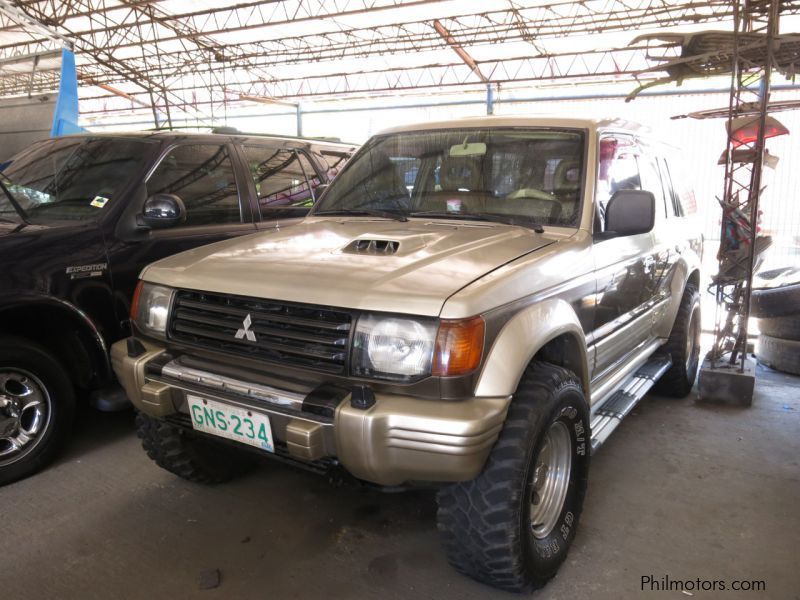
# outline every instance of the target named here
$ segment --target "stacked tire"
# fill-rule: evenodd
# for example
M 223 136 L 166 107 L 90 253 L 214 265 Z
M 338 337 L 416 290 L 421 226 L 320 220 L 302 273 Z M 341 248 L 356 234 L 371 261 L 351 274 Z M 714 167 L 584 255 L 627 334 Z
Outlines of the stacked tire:
M 800 375 L 800 282 L 773 287 L 755 288 L 751 295 L 751 315 L 758 318 L 760 333 L 757 350 L 757 358 L 762 364 L 783 372 Z M 769 279 L 770 272 L 761 274 L 761 279 Z M 785 270 L 777 270 L 773 273 L 784 275 Z

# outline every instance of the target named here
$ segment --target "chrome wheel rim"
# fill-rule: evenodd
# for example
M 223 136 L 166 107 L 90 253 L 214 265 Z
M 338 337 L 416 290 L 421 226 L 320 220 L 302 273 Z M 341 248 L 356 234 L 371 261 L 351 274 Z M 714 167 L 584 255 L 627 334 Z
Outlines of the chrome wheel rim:
M 700 321 L 698 318 L 699 311 L 696 305 L 691 312 L 690 321 L 687 334 L 685 351 L 686 361 L 686 369 L 687 373 L 692 371 L 694 364 L 699 357 L 700 345 Z
M 14 368 L 0 368 L 0 467 L 16 462 L 31 452 L 39 443 L 50 422 L 51 412 L 51 402 L 46 388 L 38 378 L 25 370 Z
M 532 533 L 535 538 L 540 539 L 547 537 L 556 525 L 561 514 L 569 487 L 570 482 L 572 455 L 572 443 L 570 433 L 566 424 L 560 420 L 553 423 L 546 433 L 536 461 L 532 477 L 529 520 Z

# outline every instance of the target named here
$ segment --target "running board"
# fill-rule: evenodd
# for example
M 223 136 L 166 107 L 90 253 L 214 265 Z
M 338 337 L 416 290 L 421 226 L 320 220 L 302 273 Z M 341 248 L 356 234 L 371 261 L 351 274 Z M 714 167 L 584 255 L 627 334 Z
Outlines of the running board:
M 593 453 L 607 440 L 615 429 L 652 387 L 655 383 L 672 365 L 671 357 L 667 355 L 655 355 L 627 379 L 623 385 L 598 408 L 591 422 L 591 448 Z

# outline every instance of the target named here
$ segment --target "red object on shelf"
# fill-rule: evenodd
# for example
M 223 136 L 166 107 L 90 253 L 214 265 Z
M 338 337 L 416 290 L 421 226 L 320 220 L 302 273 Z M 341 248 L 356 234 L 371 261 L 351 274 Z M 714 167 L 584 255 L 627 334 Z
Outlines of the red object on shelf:
M 734 119 L 728 123 L 728 131 L 734 148 L 738 147 L 745 144 L 753 144 L 757 139 L 759 128 L 759 116 L 746 116 Z M 774 117 L 766 116 L 765 129 L 764 138 L 770 138 L 788 134 L 789 130 Z

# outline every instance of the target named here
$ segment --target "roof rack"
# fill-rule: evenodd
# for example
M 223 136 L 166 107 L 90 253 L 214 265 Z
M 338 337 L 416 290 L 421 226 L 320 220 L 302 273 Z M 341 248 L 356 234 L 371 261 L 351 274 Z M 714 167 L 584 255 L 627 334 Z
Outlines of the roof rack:
M 235 127 L 229 126 L 216 126 L 209 128 L 211 134 L 230 135 L 237 135 L 257 137 L 294 139 L 303 140 L 313 140 L 322 142 L 335 143 L 355 147 L 361 145 L 353 142 L 346 142 L 337 137 L 313 136 L 300 136 L 283 134 L 263 133 L 243 132 Z M 186 126 L 156 127 L 142 130 L 146 132 L 158 133 L 162 132 L 177 131 L 185 129 L 196 130 L 199 128 L 188 125 Z
M 313 136 L 300 136 L 280 134 L 259 133 L 247 132 L 243 132 L 235 127 L 229 126 L 218 126 L 211 128 L 211 133 L 215 134 L 234 135 L 241 135 L 259 137 L 277 137 L 293 139 L 313 140 L 357 146 L 358 144 L 346 142 L 337 137 Z

